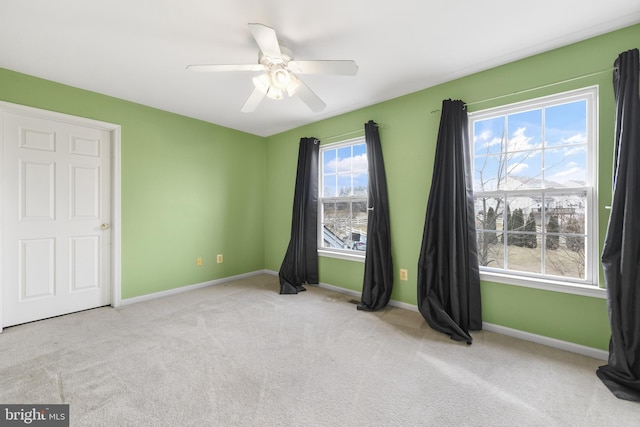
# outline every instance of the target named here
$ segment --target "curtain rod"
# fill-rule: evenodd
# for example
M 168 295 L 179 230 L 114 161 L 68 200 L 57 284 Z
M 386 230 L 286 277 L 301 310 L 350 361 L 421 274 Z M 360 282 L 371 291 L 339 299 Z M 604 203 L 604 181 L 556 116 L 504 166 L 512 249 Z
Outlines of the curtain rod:
M 475 101 L 469 103 L 465 103 L 465 107 L 481 103 L 500 99 L 542 89 L 566 83 L 601 74 L 613 71 L 617 69 L 616 67 L 612 67 L 607 69 L 583 75 L 559 81 L 544 85 L 539 86 L 494 97 Z M 440 111 L 440 109 L 436 109 L 431 111 L 432 114 Z
M 320 140 L 330 139 L 342 137 L 355 134 L 358 133 L 365 133 L 364 126 L 363 127 L 363 128 L 335 135 L 323 137 L 324 138 L 317 138 Z M 383 128 L 382 124 L 376 122 L 378 128 Z
M 615 67 L 607 69 L 587 74 L 575 77 L 552 83 L 544 85 L 507 94 L 468 103 L 464 104 L 467 106 L 474 105 L 480 103 L 499 99 L 510 96 L 516 95 L 533 91 L 550 87 L 557 85 L 562 84 L 605 73 L 610 72 L 616 69 Z

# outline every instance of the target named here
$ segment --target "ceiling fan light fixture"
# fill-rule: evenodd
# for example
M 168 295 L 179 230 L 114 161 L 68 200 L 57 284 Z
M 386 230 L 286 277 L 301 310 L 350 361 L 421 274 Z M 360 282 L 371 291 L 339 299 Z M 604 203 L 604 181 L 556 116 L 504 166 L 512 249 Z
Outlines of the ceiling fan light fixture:
M 278 68 L 273 71 L 262 74 L 253 78 L 252 80 L 256 89 L 271 99 L 280 100 L 284 98 L 285 91 L 289 96 L 293 96 L 300 84 L 293 74 L 284 68 Z
M 255 87 L 257 89 L 261 92 L 265 94 L 267 94 L 271 85 L 271 79 L 269 73 L 265 73 L 260 75 L 253 78 L 252 80 Z
M 272 85 L 269 89 L 266 95 L 269 99 L 279 100 L 283 99 L 283 91 L 280 89 Z
M 271 72 L 271 78 L 273 85 L 282 90 L 287 88 L 288 85 L 291 80 L 291 75 L 288 70 L 284 68 L 279 67 Z

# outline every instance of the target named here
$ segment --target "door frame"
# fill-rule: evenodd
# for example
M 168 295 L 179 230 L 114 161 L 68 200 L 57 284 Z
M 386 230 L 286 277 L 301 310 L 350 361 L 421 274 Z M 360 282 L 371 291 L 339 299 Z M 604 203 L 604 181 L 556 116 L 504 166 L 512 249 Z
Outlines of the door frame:
M 91 127 L 109 132 L 110 136 L 111 189 L 111 251 L 110 292 L 110 305 L 115 308 L 121 306 L 121 174 L 121 129 L 120 125 L 72 115 L 41 109 L 7 102 L 0 100 L 0 112 L 7 112 L 82 126 Z M 4 195 L 2 194 L 3 176 L 0 172 L 0 334 L 3 328 L 3 296 L 4 292 L 3 273 L 3 267 L 4 257 L 2 249 L 4 223 L 3 214 Z M 2 135 L 0 131 L 0 165 L 4 156 Z M 0 120 L 0 126 L 4 125 Z

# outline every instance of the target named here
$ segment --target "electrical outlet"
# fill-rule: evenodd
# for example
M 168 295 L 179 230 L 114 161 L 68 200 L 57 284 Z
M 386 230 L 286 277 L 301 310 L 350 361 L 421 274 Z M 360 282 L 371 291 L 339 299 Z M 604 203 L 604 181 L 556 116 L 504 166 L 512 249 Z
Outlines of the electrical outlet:
M 202 266 L 202 264 L 203 262 L 201 257 L 197 257 L 196 260 L 196 266 Z
M 217 262 L 218 264 L 223 263 L 223 256 L 222 254 L 218 254 L 217 257 Z
M 401 269 L 399 270 L 400 276 L 400 280 L 405 281 L 409 280 L 408 279 L 408 270 L 406 269 Z

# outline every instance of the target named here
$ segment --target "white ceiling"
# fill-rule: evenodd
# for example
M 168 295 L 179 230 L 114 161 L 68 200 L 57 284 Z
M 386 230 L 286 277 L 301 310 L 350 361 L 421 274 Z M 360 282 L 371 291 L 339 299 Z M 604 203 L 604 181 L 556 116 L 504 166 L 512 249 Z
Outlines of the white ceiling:
M 258 135 L 267 136 L 429 87 L 502 64 L 640 22 L 640 0 L 542 0 L 523 2 L 511 0 L 463 0 L 451 1 L 411 0 L 75 0 L 0 0 L 0 67 L 139 103 Z M 265 99 L 254 113 L 241 113 L 240 109 L 253 89 L 251 78 L 256 72 L 198 73 L 184 70 L 189 63 L 248 64 L 257 62 L 258 48 L 246 25 L 255 21 L 275 28 L 282 44 L 292 49 L 295 59 L 354 59 L 360 68 L 356 77 L 308 75 L 300 76 L 328 106 L 322 113 L 314 113 L 296 97 L 279 101 Z

